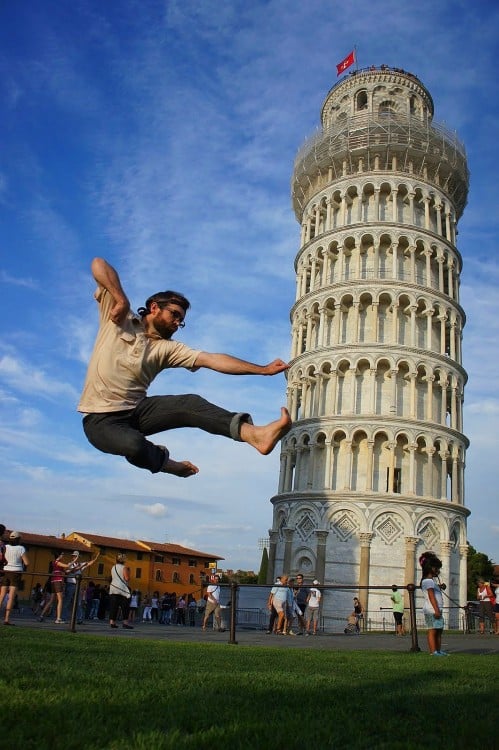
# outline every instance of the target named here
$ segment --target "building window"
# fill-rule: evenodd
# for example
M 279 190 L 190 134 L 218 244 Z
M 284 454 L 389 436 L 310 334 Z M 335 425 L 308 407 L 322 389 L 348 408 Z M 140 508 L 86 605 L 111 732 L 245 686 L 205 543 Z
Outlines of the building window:
M 194 574 L 191 573 L 189 577 L 189 584 L 195 584 L 195 581 Z
M 103 563 L 99 563 L 97 572 L 100 577 L 103 574 L 104 570 L 104 565 Z
M 188 562 L 189 567 L 197 567 L 197 560 L 195 559 L 189 559 Z
M 156 582 L 161 582 L 162 580 L 162 572 L 159 570 L 157 570 L 155 574 L 155 578 Z
M 393 486 L 391 489 L 389 486 L 389 470 L 387 467 L 387 476 L 386 491 L 395 493 L 400 494 L 401 492 L 401 482 L 402 468 L 394 468 L 393 482 Z
M 137 555 L 137 559 L 138 561 L 143 559 L 143 554 L 142 552 L 138 552 Z
M 368 108 L 368 100 L 367 91 L 363 90 L 363 91 L 358 92 L 356 99 L 356 111 L 365 110 Z
M 180 583 L 180 576 L 178 572 L 174 572 L 172 578 L 172 582 L 175 583 Z
M 154 562 L 159 563 L 163 563 L 164 561 L 164 559 L 162 555 L 155 555 L 154 560 Z
M 205 569 L 209 569 L 210 567 L 210 561 L 204 561 L 204 567 Z
M 141 568 L 136 568 L 135 578 L 138 579 L 142 578 L 141 577 L 141 575 L 142 571 Z
M 394 484 L 393 491 L 396 493 L 401 493 L 401 475 L 402 471 L 401 468 L 395 468 L 394 471 Z
M 172 565 L 180 565 L 180 558 L 176 557 L 172 557 Z

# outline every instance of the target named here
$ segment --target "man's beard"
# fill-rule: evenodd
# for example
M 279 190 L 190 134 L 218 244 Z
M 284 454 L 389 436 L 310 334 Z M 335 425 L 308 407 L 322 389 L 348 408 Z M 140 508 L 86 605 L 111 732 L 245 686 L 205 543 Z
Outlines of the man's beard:
M 154 321 L 153 324 L 154 328 L 161 338 L 169 340 L 176 331 L 172 331 L 171 327 L 165 324 L 160 321 Z

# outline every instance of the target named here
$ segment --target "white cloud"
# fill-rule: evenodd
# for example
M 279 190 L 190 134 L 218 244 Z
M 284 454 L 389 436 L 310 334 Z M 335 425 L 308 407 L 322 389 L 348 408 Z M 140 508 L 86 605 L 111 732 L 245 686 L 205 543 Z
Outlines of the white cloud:
M 147 505 L 135 504 L 134 508 L 139 511 L 156 518 L 162 518 L 168 516 L 168 510 L 166 506 L 162 503 L 157 502 L 151 505 Z
M 30 278 L 17 278 L 11 275 L 4 270 L 0 269 L 0 283 L 8 284 L 23 287 L 29 289 L 34 289 L 38 288 L 38 284 L 34 279 Z M 0 183 L 0 193 L 2 189 L 2 187 Z
M 56 397 L 62 396 L 73 401 L 78 397 L 78 392 L 71 386 L 68 383 L 59 381 L 52 376 L 30 363 L 23 359 L 13 357 L 8 354 L 0 357 L 0 378 L 13 389 L 23 393 L 35 394 L 47 398 L 52 399 Z
M 484 400 L 482 401 L 474 402 L 467 406 L 467 414 L 479 415 L 484 416 L 496 416 L 499 412 L 499 400 Z

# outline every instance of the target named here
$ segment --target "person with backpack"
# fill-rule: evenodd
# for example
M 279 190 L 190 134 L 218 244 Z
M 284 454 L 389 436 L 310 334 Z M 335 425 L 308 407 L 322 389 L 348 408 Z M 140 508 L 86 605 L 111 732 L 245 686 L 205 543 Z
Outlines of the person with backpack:
M 129 567 L 126 563 L 126 556 L 123 552 L 116 555 L 116 561 L 111 570 L 111 581 L 109 589 L 110 599 L 110 606 L 109 619 L 110 627 L 114 629 L 118 628 L 117 620 L 120 609 L 123 620 L 122 628 L 129 630 L 135 627 L 129 623 L 129 615 L 131 594 L 131 590 L 129 585 L 131 577 L 131 572 Z
M 479 634 L 485 634 L 485 620 L 489 620 L 489 627 L 492 631 L 495 619 L 494 611 L 495 599 L 494 594 L 488 582 L 487 583 L 482 579 L 478 580 L 477 599 L 479 603 Z

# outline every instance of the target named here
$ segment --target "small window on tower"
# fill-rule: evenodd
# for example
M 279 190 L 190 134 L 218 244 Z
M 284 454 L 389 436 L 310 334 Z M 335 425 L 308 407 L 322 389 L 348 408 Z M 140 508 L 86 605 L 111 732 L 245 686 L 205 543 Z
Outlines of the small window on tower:
M 366 91 L 361 91 L 357 93 L 356 102 L 356 110 L 358 111 L 367 110 L 368 106 L 368 100 Z
M 400 494 L 401 492 L 401 478 L 402 472 L 401 468 L 394 468 L 393 481 L 393 485 L 390 489 L 390 471 L 387 467 L 386 480 L 386 491 L 395 493 Z

